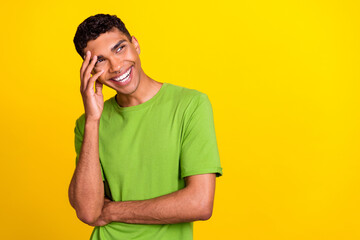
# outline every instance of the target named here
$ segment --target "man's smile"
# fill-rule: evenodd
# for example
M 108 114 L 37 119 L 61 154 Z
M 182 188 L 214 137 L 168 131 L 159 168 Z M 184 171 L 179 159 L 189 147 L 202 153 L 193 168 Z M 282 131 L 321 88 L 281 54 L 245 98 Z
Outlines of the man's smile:
M 126 72 L 121 75 L 120 75 L 116 77 L 110 79 L 115 81 L 119 82 L 125 82 L 130 76 L 130 72 L 131 74 L 132 67 L 130 67 Z
M 117 85 L 120 86 L 124 86 L 129 84 L 133 76 L 133 70 L 134 66 L 131 66 L 126 72 L 120 75 L 118 75 L 110 79 L 113 82 Z

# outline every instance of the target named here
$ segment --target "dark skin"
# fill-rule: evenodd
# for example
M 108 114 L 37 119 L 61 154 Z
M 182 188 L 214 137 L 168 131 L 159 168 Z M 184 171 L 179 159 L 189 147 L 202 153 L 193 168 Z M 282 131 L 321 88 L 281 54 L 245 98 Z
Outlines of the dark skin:
M 140 49 L 136 38 L 132 37 L 132 42 L 117 29 L 100 35 L 97 39 L 90 41 L 84 50 L 86 54 L 80 70 L 81 87 L 80 88 L 85 110 L 85 129 L 83 142 L 78 164 L 75 170 L 69 189 L 69 195 L 70 203 L 75 209 L 80 220 L 92 226 L 103 226 L 113 221 L 128 223 L 149 224 L 169 224 L 209 219 L 212 213 L 215 189 L 215 174 L 205 174 L 189 176 L 185 178 L 186 187 L 170 194 L 151 199 L 137 201 L 115 202 L 104 198 L 104 188 L 101 175 L 98 150 L 99 124 L 104 102 L 102 92 L 103 83 L 116 91 L 118 95 L 117 101 L 119 105 L 125 107 L 138 105 L 152 98 L 159 90 L 162 84 L 153 80 L 144 73 L 141 67 L 139 55 Z M 121 78 L 129 69 L 131 73 L 124 83 L 116 82 L 113 78 Z M 98 61 L 97 55 L 101 55 L 101 61 Z M 115 46 L 122 40 L 121 46 Z

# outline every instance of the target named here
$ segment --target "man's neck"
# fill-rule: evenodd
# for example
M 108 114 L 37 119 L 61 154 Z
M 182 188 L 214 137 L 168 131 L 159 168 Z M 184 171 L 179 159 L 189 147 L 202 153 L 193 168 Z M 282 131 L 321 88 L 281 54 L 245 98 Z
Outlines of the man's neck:
M 116 100 L 120 107 L 126 107 L 135 106 L 145 102 L 149 100 L 157 94 L 157 93 L 160 89 L 162 85 L 163 84 L 154 80 L 149 77 L 142 71 L 141 74 L 140 81 L 139 85 L 137 89 L 134 93 L 126 95 L 117 93 L 117 95 Z

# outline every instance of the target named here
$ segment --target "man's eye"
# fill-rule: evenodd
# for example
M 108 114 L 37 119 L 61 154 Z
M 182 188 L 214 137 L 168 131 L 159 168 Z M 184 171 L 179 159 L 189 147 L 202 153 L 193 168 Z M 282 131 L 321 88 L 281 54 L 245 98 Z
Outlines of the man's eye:
M 100 59 L 98 60 L 97 60 L 96 64 L 97 64 L 101 62 L 105 60 L 104 59 Z
M 116 52 L 120 52 L 124 47 L 125 46 L 120 46 L 116 51 Z

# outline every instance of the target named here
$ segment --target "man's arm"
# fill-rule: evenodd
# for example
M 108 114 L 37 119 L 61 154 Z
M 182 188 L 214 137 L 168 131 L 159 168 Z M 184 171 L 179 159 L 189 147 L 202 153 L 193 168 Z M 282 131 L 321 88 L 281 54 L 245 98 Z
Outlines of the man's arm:
M 81 75 L 81 92 L 84 104 L 85 112 L 85 126 L 83 140 L 78 162 L 70 184 L 68 193 L 70 203 L 76 211 L 78 218 L 82 221 L 88 224 L 95 222 L 101 214 L 104 203 L 104 190 L 99 159 L 99 124 L 103 106 L 102 84 L 94 81 L 103 73 L 101 72 L 97 73 L 92 76 L 90 75 L 96 61 L 96 56 L 90 61 L 91 54 L 88 52 L 82 65 L 80 73 Z M 94 93 L 94 82 L 96 90 Z
M 214 199 L 216 175 L 211 173 L 211 174 L 194 175 L 185 178 L 186 183 L 186 187 L 170 194 L 147 200 L 118 202 L 113 202 L 106 199 L 102 213 L 95 223 L 89 225 L 96 226 L 102 226 L 114 221 L 118 222 L 138 224 L 172 224 L 186 222 L 190 222 L 198 220 L 206 220 L 210 218 L 212 213 Z
M 98 143 L 98 122 L 86 122 L 85 125 L 84 138 L 78 162 L 69 187 L 69 201 L 76 211 L 78 218 L 85 223 L 92 223 L 100 216 L 104 202 L 104 190 L 99 160 Z

